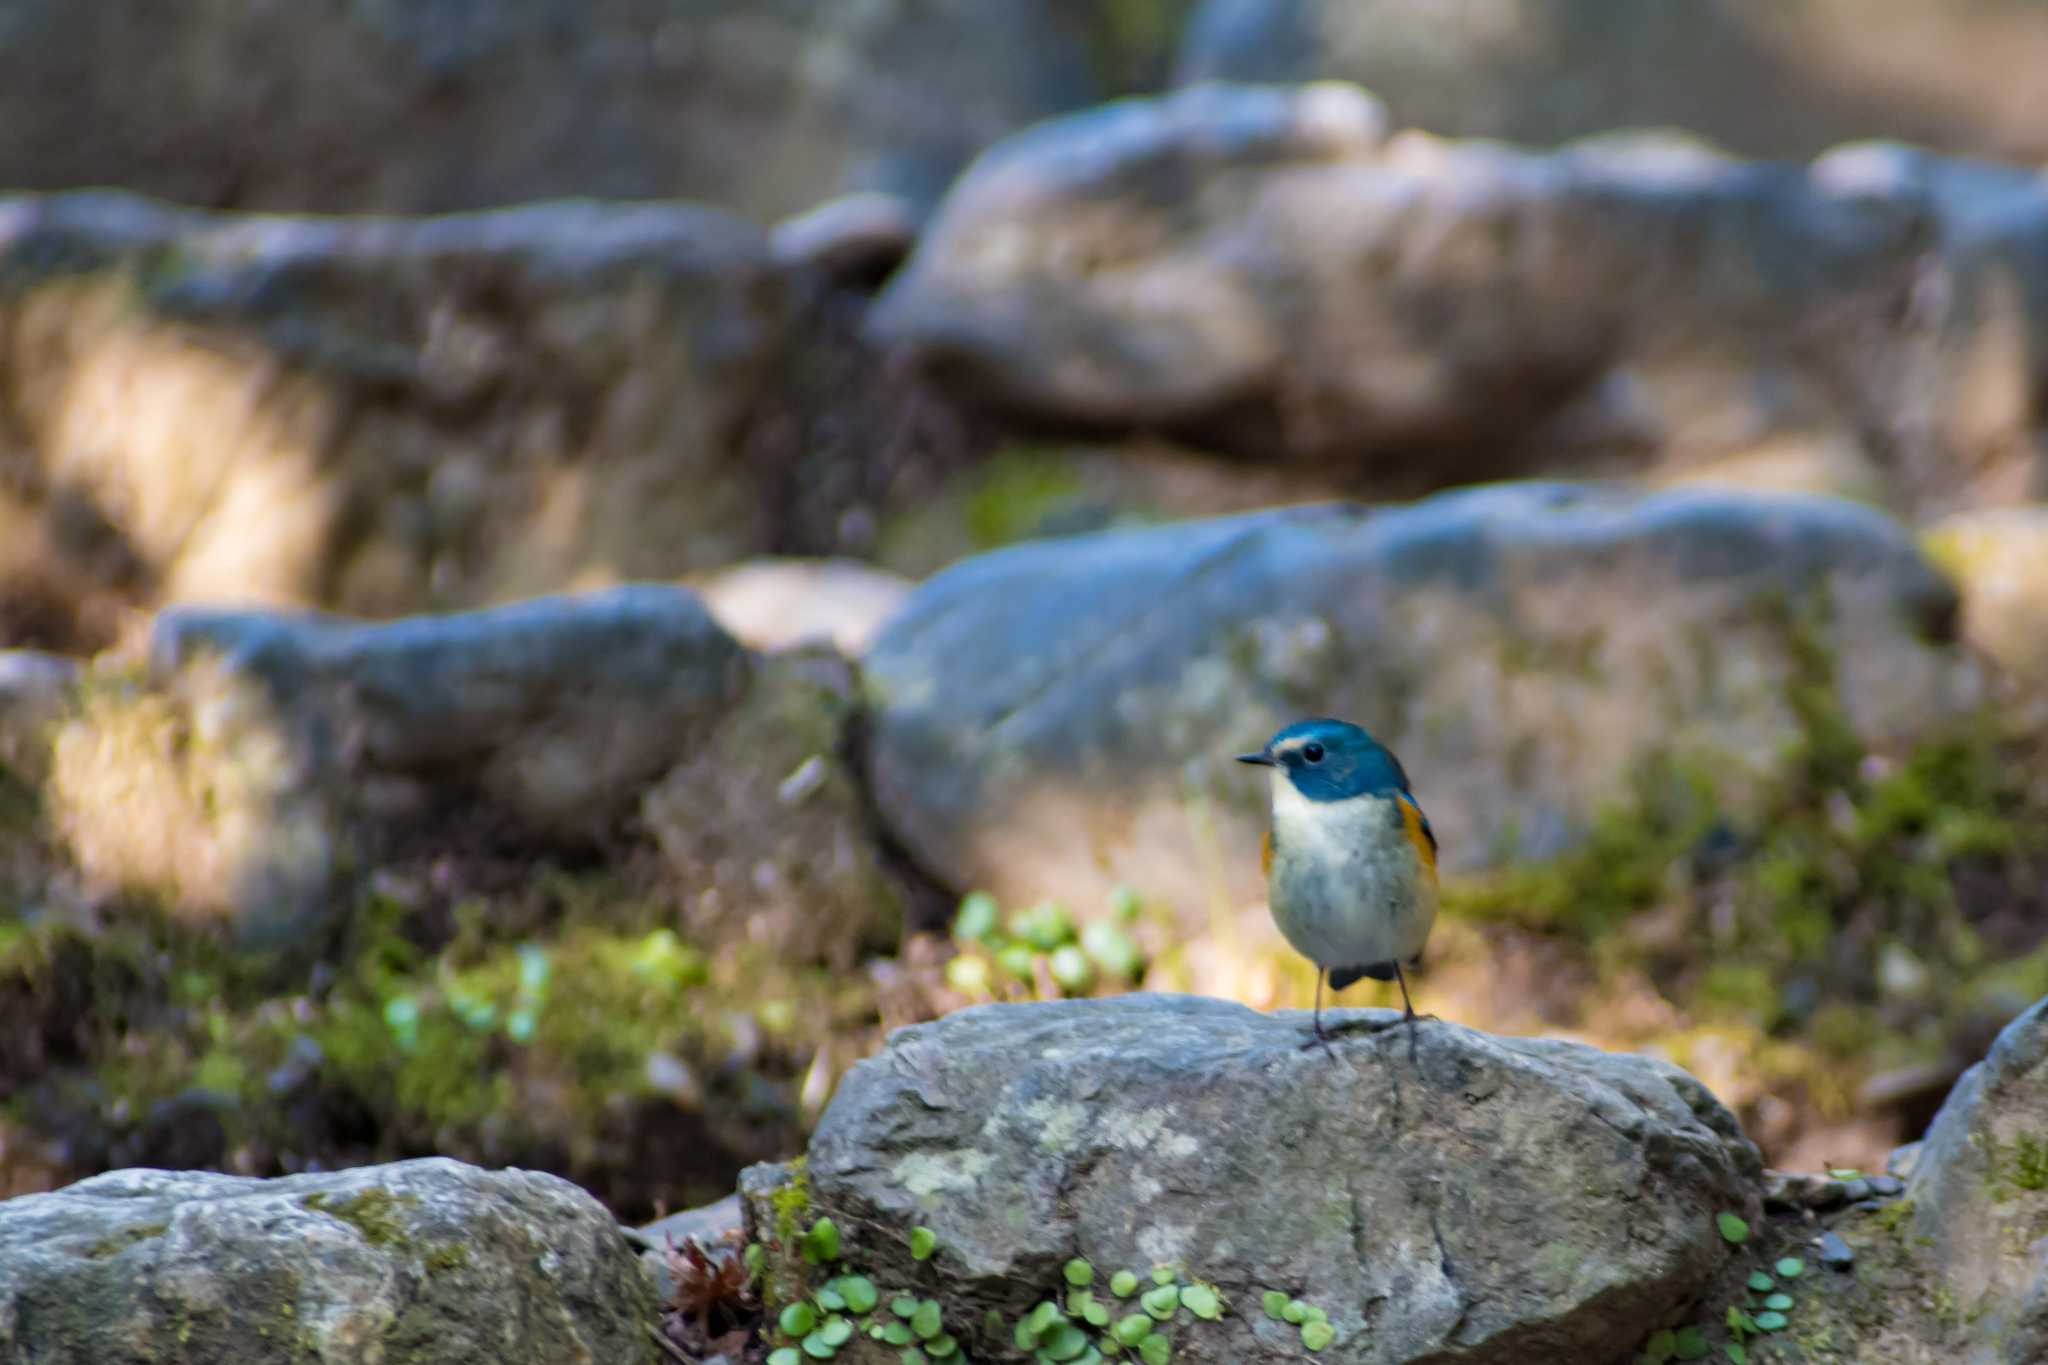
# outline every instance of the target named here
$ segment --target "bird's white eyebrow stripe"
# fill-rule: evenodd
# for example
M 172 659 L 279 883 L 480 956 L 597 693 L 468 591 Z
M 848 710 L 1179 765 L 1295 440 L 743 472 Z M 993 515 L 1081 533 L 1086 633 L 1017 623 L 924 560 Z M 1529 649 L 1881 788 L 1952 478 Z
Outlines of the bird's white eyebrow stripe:
M 1306 738 L 1297 737 L 1282 742 L 1273 746 L 1275 753 L 1293 752 L 1299 750 L 1308 742 Z

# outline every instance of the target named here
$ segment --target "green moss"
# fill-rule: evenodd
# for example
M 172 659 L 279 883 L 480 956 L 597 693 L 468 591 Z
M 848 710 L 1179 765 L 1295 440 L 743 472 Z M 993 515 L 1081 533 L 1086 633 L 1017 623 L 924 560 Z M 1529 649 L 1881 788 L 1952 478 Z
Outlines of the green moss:
M 446 1243 L 432 1250 L 425 1259 L 425 1264 L 430 1271 L 437 1273 L 449 1272 L 463 1268 L 469 1263 L 470 1255 L 467 1247 L 459 1243 Z
M 374 1246 L 404 1245 L 404 1228 L 397 1211 L 419 1204 L 415 1196 L 394 1194 L 380 1188 L 371 1188 L 337 1201 L 319 1193 L 303 1197 L 300 1202 L 303 1207 L 327 1214 L 355 1226 L 367 1242 Z
M 770 1201 L 775 1215 L 776 1241 L 784 1247 L 795 1247 L 808 1227 L 811 1199 L 806 1158 L 798 1157 L 790 1163 L 789 1179 L 774 1191 Z
M 129 1227 L 102 1239 L 87 1251 L 87 1256 L 92 1259 L 108 1259 L 140 1242 L 161 1237 L 167 1230 L 167 1223 L 147 1223 Z
M 2034 1134 L 2020 1133 L 2011 1143 L 2002 1143 L 1987 1134 L 1982 1136 L 1980 1144 L 1985 1154 L 1995 1198 L 2003 1199 L 2015 1192 L 2036 1192 L 2048 1188 L 2048 1141 Z
M 1082 483 L 1069 463 L 1044 450 L 1012 446 L 991 458 L 962 509 L 967 530 L 976 547 L 986 549 L 1010 544 L 1037 533 L 1053 511 L 1082 492 Z

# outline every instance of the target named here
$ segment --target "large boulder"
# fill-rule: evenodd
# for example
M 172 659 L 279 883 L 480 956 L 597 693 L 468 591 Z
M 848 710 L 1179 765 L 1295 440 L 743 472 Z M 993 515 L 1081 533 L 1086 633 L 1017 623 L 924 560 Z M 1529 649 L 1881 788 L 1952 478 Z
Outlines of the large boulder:
M 1541 153 L 1391 130 L 1383 108 L 1354 86 L 1201 86 L 1156 100 L 1131 100 L 1039 125 L 992 147 L 965 174 L 867 321 L 872 336 L 904 347 L 949 384 L 1038 423 L 1167 429 L 1211 445 L 1332 466 L 1377 489 L 1412 490 L 1510 473 L 1706 462 L 1774 440 L 1849 441 L 1887 461 L 1928 443 L 1927 386 L 1937 339 L 1933 210 L 1909 196 L 1842 189 L 1800 167 L 1743 163 L 1676 136 L 1610 140 Z
M 804 1173 L 811 1215 L 834 1219 L 847 1262 L 881 1286 L 914 1285 L 943 1304 L 948 1328 L 981 1353 L 1008 1350 L 1014 1323 L 1042 1299 L 1066 1300 L 1063 1264 L 1079 1256 L 1098 1268 L 1094 1291 L 1120 1317 L 1136 1307 L 1109 1300 L 1111 1271 L 1160 1267 L 1219 1290 L 1228 1311 L 1219 1319 L 1168 1310 L 1173 1359 L 1197 1365 L 1301 1359 L 1299 1330 L 1261 1311 L 1269 1289 L 1324 1308 L 1338 1344 L 1319 1358 L 1335 1362 L 1611 1360 L 1669 1321 L 1729 1263 L 1715 1215 L 1754 1208 L 1759 1159 L 1727 1111 L 1691 1076 L 1666 1063 L 1553 1041 L 1500 1038 L 1429 1020 L 1410 1042 L 1385 1010 L 1328 1016 L 1343 1026 L 1377 1023 L 1383 1032 L 1341 1036 L 1330 1051 L 1301 1047 L 1306 1018 L 1195 997 L 1133 995 L 1108 1000 L 974 1008 L 893 1034 L 883 1054 L 852 1068 L 813 1136 Z M 778 1234 L 774 1181 L 757 1171 L 741 1183 L 755 1237 Z M 913 1225 L 935 1234 L 938 1255 L 920 1266 L 907 1240 Z
M 1984 1060 L 1963 1075 L 1927 1132 L 1908 1182 L 1914 1235 L 1927 1239 L 1927 1263 L 1937 1271 L 1958 1312 L 1972 1325 L 1972 1345 L 1964 1358 L 1974 1365 L 2018 1365 L 2048 1357 L 2048 1246 L 2040 1240 L 2048 1214 L 2048 1000 L 2043 1000 L 2005 1028 Z
M 622 0 L 296 6 L 217 0 L 178 16 L 134 0 L 82 8 L 55 0 L 16 0 L 0 30 L 0 183 L 41 190 L 116 183 L 189 203 L 248 209 L 341 212 L 440 212 L 575 195 L 706 198 L 764 218 L 802 209 L 842 188 L 890 188 L 929 199 L 968 155 L 1012 127 L 1101 97 L 1125 29 L 1149 51 L 1138 64 L 1163 77 L 1175 29 L 1149 22 L 1180 0 L 1142 0 L 1108 19 L 1079 4 L 812 5 L 799 0 L 693 0 L 685 6 Z
M 638 1363 L 656 1358 L 649 1336 L 656 1312 L 652 1286 L 611 1216 L 586 1193 L 560 1178 L 528 1171 L 491 1172 L 437 1158 L 341 1172 L 263 1180 L 200 1172 L 122 1169 L 68 1187 L 0 1203 L 0 1357 L 58 1365 L 170 1360 L 202 1365 L 310 1359 L 553 1365 L 572 1360 Z
M 53 820 L 86 878 L 108 888 L 147 890 L 190 915 L 227 914 L 256 942 L 300 940 L 347 903 L 342 887 L 377 861 L 425 849 L 594 846 L 634 811 L 643 788 L 706 739 L 749 682 L 750 659 L 688 591 L 644 585 L 464 614 L 368 624 L 300 614 L 192 609 L 168 612 L 156 623 L 148 678 L 99 689 L 58 732 L 48 797 Z
M 1949 150 L 2039 160 L 2048 150 L 2021 76 L 2048 58 L 2048 22 L 2028 0 L 1870 0 L 1788 6 L 1764 0 L 1645 6 L 1630 0 L 1492 0 L 1449 7 L 1426 0 L 1205 0 L 1184 32 L 1178 80 L 1296 81 L 1335 78 L 1359 81 L 1384 96 L 1402 120 L 1453 134 L 1545 143 L 1627 127 L 1682 126 L 1753 157 L 1806 157 L 1844 138 L 1882 134 Z
M 892 380 L 840 315 L 857 308 L 804 267 L 778 264 L 761 229 L 701 205 L 566 202 L 428 219 L 242 217 L 178 210 L 120 193 L 0 199 L 0 463 L 0 639 L 84 651 L 109 642 L 108 595 L 134 609 L 196 601 L 318 606 L 371 617 L 451 609 L 624 580 L 670 578 L 767 551 L 861 550 L 891 489 L 916 497 L 905 453 L 940 442 L 911 379 Z
M 1331 713 L 1363 723 L 1402 756 L 1454 869 L 1556 851 L 1660 755 L 1708 764 L 1738 816 L 1751 783 L 1776 771 L 1817 695 L 1870 742 L 1900 741 L 1930 732 L 1977 700 L 1978 673 L 1954 643 L 1956 595 L 1895 522 L 1849 502 L 1694 490 L 1646 494 L 1617 486 L 1509 485 L 1444 494 L 1406 507 L 1321 506 L 1031 543 L 965 561 L 924 583 L 871 647 L 863 670 L 872 708 L 870 762 L 877 799 L 890 828 L 926 869 L 954 888 L 985 886 L 1007 900 L 1051 896 L 1090 906 L 1120 882 L 1187 907 L 1259 896 L 1257 842 L 1266 822 L 1264 778 L 1230 761 L 1293 718 Z

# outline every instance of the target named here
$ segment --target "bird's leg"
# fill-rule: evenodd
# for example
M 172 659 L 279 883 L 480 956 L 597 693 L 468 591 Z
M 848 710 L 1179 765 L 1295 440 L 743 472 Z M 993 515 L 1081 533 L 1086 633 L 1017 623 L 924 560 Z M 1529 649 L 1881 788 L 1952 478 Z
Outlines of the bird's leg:
M 1330 1052 L 1330 1035 L 1325 1032 L 1320 1023 L 1320 1006 L 1324 975 L 1323 969 L 1318 965 L 1316 976 L 1316 987 L 1315 1002 L 1311 1028 L 1307 1037 L 1301 1045 L 1301 1050 L 1305 1051 L 1319 1045 Z
M 1407 1026 L 1412 1061 L 1414 1059 L 1416 1045 L 1414 1028 L 1419 1022 L 1437 1020 L 1437 1015 L 1418 1015 L 1414 1010 L 1408 994 L 1404 974 L 1398 961 L 1395 964 L 1396 980 L 1400 987 L 1404 1003 L 1404 1014 L 1402 1022 Z

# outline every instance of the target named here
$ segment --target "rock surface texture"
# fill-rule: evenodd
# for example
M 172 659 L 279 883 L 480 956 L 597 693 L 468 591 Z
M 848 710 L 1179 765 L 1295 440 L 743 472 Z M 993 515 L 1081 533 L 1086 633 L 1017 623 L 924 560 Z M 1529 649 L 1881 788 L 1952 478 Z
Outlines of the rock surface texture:
M 83 653 L 108 643 L 103 598 L 151 609 L 180 600 L 308 606 L 379 617 L 474 606 L 574 587 L 672 577 L 769 551 L 831 551 L 873 535 L 883 490 L 900 488 L 887 451 L 918 444 L 933 403 L 887 377 L 839 313 L 859 308 L 805 266 L 778 264 L 760 228 L 702 205 L 562 202 L 430 219 L 247 217 L 179 210 L 121 193 L 0 197 L 0 406 L 0 629 L 19 621 L 13 640 Z
M 2048 999 L 2007 1026 L 1985 1059 L 1962 1077 L 1930 1127 L 1907 1187 L 1916 1234 L 1932 1239 L 1926 1262 L 1941 1276 L 1957 1308 L 1973 1326 L 1967 1360 L 1985 1365 L 2021 1365 L 2048 1357 L 2048 1111 Z
M 1895 522 L 1846 502 L 1695 490 L 1648 495 L 1611 487 L 1526 484 L 1455 492 L 1399 508 L 1323 506 L 1029 544 L 964 562 L 923 584 L 870 647 L 864 673 L 872 707 L 871 768 L 883 817 L 927 869 L 952 887 L 986 886 L 1007 903 L 1049 896 L 1090 907 L 1120 881 L 1187 906 L 1205 904 L 1219 876 L 1230 895 L 1252 900 L 1267 799 L 1262 781 L 1229 760 L 1301 714 L 1337 714 L 1364 724 L 1402 757 L 1454 867 L 1554 851 L 1655 754 L 1701 757 L 1722 779 L 1770 771 L 1800 732 L 1794 690 L 1818 684 L 1867 738 L 1908 738 L 1959 712 L 1979 691 L 1975 670 L 1954 644 L 1955 594 Z
M 1788 5 L 1752 0 L 1646 8 L 1626 0 L 1496 0 L 1448 7 L 1425 0 L 1203 0 L 1185 30 L 1177 72 L 1181 81 L 1353 79 L 1383 95 L 1404 121 L 1461 135 L 1543 143 L 1630 127 L 1684 127 L 1751 156 L 1806 157 L 1840 139 L 1877 133 L 1952 150 L 2038 160 L 2048 149 L 2017 75 L 2048 59 L 2048 28 L 2026 0 L 1857 0 Z
M 579 1360 L 634 1365 L 655 1356 L 648 1334 L 655 1308 L 651 1284 L 610 1215 L 583 1191 L 556 1177 L 525 1171 L 491 1172 L 438 1158 L 336 1173 L 259 1180 L 201 1172 L 119 1170 L 57 1191 L 0 1203 L 0 1357 L 49 1365 L 109 1365 L 152 1360 L 202 1365 L 310 1359 L 550 1365 Z
M 1392 131 L 1382 107 L 1354 86 L 1202 87 L 1155 100 L 1130 100 L 1039 125 L 990 148 L 962 178 L 869 319 L 873 336 L 906 346 L 952 380 L 1030 419 L 1174 430 L 1202 443 L 1341 468 L 1379 488 L 1419 488 L 1588 463 L 1693 465 L 1775 442 L 1853 443 L 1886 464 L 1927 444 L 1940 322 L 1937 212 L 1919 196 L 1840 185 L 1798 166 L 1739 162 L 1677 135 L 1621 136 L 1540 153 Z
M 1325 1308 L 1338 1339 L 1326 1362 L 1542 1362 L 1613 1359 L 1710 1283 L 1730 1256 L 1714 1227 L 1716 1211 L 1750 1207 L 1760 1163 L 1730 1115 L 1692 1078 L 1668 1064 L 1563 1043 L 1496 1038 L 1435 1021 L 1422 1023 L 1414 1056 L 1398 1030 L 1342 1038 L 1331 1053 L 1300 1049 L 1306 1019 L 1193 997 L 1137 995 L 1102 1001 L 976 1008 L 896 1033 L 883 1053 L 851 1070 L 813 1138 L 807 1171 L 813 1211 L 836 1220 L 852 1263 L 883 1284 L 925 1283 L 980 1350 L 1006 1351 L 983 1321 L 989 1308 L 1010 1320 L 1063 1291 L 1062 1264 L 1080 1256 L 1102 1269 L 1169 1265 L 1220 1290 L 1231 1311 L 1212 1322 L 1181 1313 L 1171 1325 L 1173 1359 L 1196 1365 L 1300 1359 L 1298 1330 L 1260 1312 L 1262 1292 L 1274 1288 Z M 930 1227 L 941 1249 L 927 1268 L 912 1264 L 905 1237 L 911 1225 Z M 1392 1016 L 1362 1010 L 1336 1016 L 1352 1025 Z

